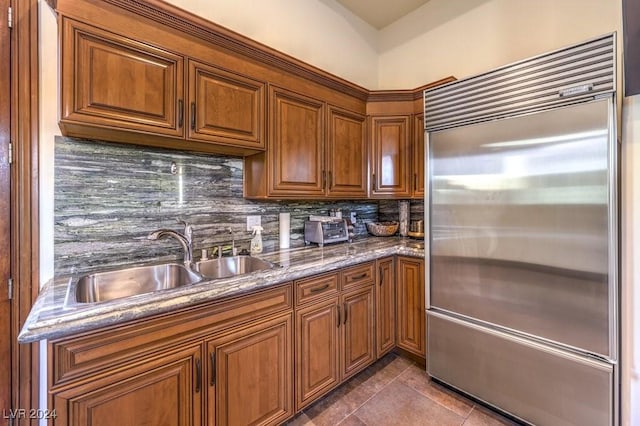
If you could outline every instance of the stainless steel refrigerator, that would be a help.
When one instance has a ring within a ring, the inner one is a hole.
[[[615,35],[611,35],[536,57],[425,93],[425,118],[427,130],[427,218],[429,222],[428,319],[427,372],[433,377],[529,423],[545,425],[604,425],[617,423],[618,301],[617,153],[615,107]]]

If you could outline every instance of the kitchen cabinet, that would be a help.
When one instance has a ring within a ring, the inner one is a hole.
[[[412,198],[419,199],[423,199],[425,192],[425,176],[426,162],[425,157],[424,118],[424,114],[415,114],[413,117],[413,177]]]
[[[153,357],[133,360],[122,368],[82,383],[77,386],[56,393],[54,406],[56,414],[55,424],[64,425],[76,425],[107,426],[115,424],[121,426],[134,426],[142,424],[157,425],[201,425],[202,386],[200,382],[202,373],[201,347],[197,345],[187,345],[176,351],[163,351]]]
[[[365,116],[327,103],[323,100],[274,86],[269,87],[269,117],[270,137],[267,153],[245,157],[244,194],[245,198],[307,198],[334,198],[341,199],[366,198],[368,185],[367,174],[368,167]]]
[[[297,294],[302,295],[297,299],[296,318],[296,332],[297,344],[296,364],[297,384],[296,407],[298,411],[365,367],[375,361],[374,328],[373,276],[374,262],[364,264],[346,268],[339,272],[324,274],[296,281]]]
[[[185,309],[49,342],[49,409],[57,411],[56,425],[175,425],[280,424],[294,414],[293,339],[293,298],[291,282],[263,291]]]
[[[60,123],[63,133],[72,132],[79,126],[124,129],[139,133],[147,133],[181,138],[184,134],[184,75],[184,60],[182,56],[64,17],[61,21],[61,96]]]
[[[61,21],[61,105],[60,128],[65,135],[201,151],[240,154],[253,153],[265,150],[266,83],[165,50],[160,46],[142,42],[62,16]]]
[[[370,125],[372,142],[371,164],[373,185],[371,193],[372,198],[409,198],[411,194],[411,134],[411,115],[386,115],[384,116],[372,116]]]
[[[268,167],[270,168],[269,193],[274,196],[297,195],[324,195],[326,187],[326,171],[324,167],[325,133],[325,104],[321,101],[282,89],[271,87],[270,92],[271,105],[269,118],[271,133],[271,139],[268,151]]]
[[[368,189],[368,151],[366,137],[366,116],[332,106],[329,106],[329,126],[328,133],[326,165],[328,175],[327,196],[333,198],[366,198]]]
[[[222,336],[216,337],[207,343],[207,351],[210,364],[207,378],[208,396],[207,425],[278,425],[294,414],[293,397],[293,371],[292,314],[283,314],[250,326],[234,328]]]
[[[194,140],[235,145],[261,150],[265,149],[265,99],[266,83],[258,81],[199,62],[189,59],[189,97],[188,101],[190,122],[188,128],[188,139]]]
[[[395,268],[395,262],[393,257],[376,260],[376,280],[375,293],[376,315],[376,353],[378,359],[394,348],[396,344],[396,291]]]
[[[426,357],[425,290],[425,280],[424,259],[399,256],[397,260],[396,296],[397,300],[397,319],[396,324],[397,346],[422,358]]]

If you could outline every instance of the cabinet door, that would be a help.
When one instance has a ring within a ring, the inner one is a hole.
[[[339,332],[340,320],[337,307],[338,299],[333,298],[321,303],[316,303],[306,308],[296,310],[296,362],[297,382],[296,409],[299,410],[338,384],[340,380],[339,359]]]
[[[422,357],[426,357],[425,346],[426,334],[425,313],[424,268],[424,260],[415,258],[399,257],[397,267],[397,346]]]
[[[396,295],[395,266],[393,257],[390,257],[376,261],[377,271],[375,292],[376,310],[376,354],[378,359],[395,347],[396,327]]]
[[[79,386],[54,394],[54,407],[58,416],[56,424],[103,426],[127,426],[152,425],[156,426],[201,425],[201,412],[203,388],[202,374],[201,345],[184,348],[178,352],[166,353],[143,362],[137,361],[118,369],[115,373],[85,382]]]
[[[270,195],[288,195],[321,196],[325,195],[326,181],[326,171],[324,167],[324,113],[325,107],[323,102],[278,88],[270,87],[271,106],[270,113],[270,126],[271,138],[268,152],[271,174],[270,178],[271,188]]]
[[[372,155],[373,183],[372,196],[399,198],[411,196],[410,175],[411,164],[409,159],[410,153],[410,116],[372,116],[371,121],[371,132],[373,143]]]
[[[413,127],[414,131],[413,140],[413,198],[424,199],[425,171],[425,161],[424,118],[423,114],[414,115],[414,123]]]
[[[250,327],[232,329],[229,333],[208,342],[208,369],[206,377],[208,391],[207,424],[212,425],[277,425],[293,415],[293,378],[292,313],[261,321]]]
[[[183,119],[184,66],[182,57],[171,53],[64,17],[62,23],[61,62],[61,128],[66,123],[130,130],[147,133],[183,137]]]
[[[375,346],[374,342],[375,336],[374,311],[374,293],[373,285],[346,293],[341,297],[342,303],[342,349],[342,376],[343,380],[353,375],[371,363],[375,360]]]
[[[334,107],[329,107],[329,128],[327,157],[328,173],[328,195],[332,197],[366,198],[368,186],[367,178],[368,174],[368,154],[366,140],[366,117]]]
[[[189,125],[188,138],[196,140],[220,143],[257,149],[265,149],[265,83],[257,81],[204,64],[189,60]]]

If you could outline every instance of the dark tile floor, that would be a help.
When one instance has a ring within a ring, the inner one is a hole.
[[[339,425],[349,426],[354,425],[386,426],[393,425],[438,425],[493,426],[514,425],[515,423],[430,380],[425,371],[411,361],[394,354],[389,354],[307,408],[287,424],[291,426],[304,425],[328,426]]]

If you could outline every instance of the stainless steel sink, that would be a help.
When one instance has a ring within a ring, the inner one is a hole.
[[[76,282],[71,281],[67,301],[73,303],[96,303],[116,299],[194,284],[202,280],[198,274],[179,264],[161,264],[156,265],[137,267],[113,271],[96,273],[80,277]]]
[[[274,264],[260,259],[249,256],[231,256],[200,261],[195,264],[195,269],[206,278],[215,279],[231,277],[246,274],[257,271],[270,269],[274,268]]]

